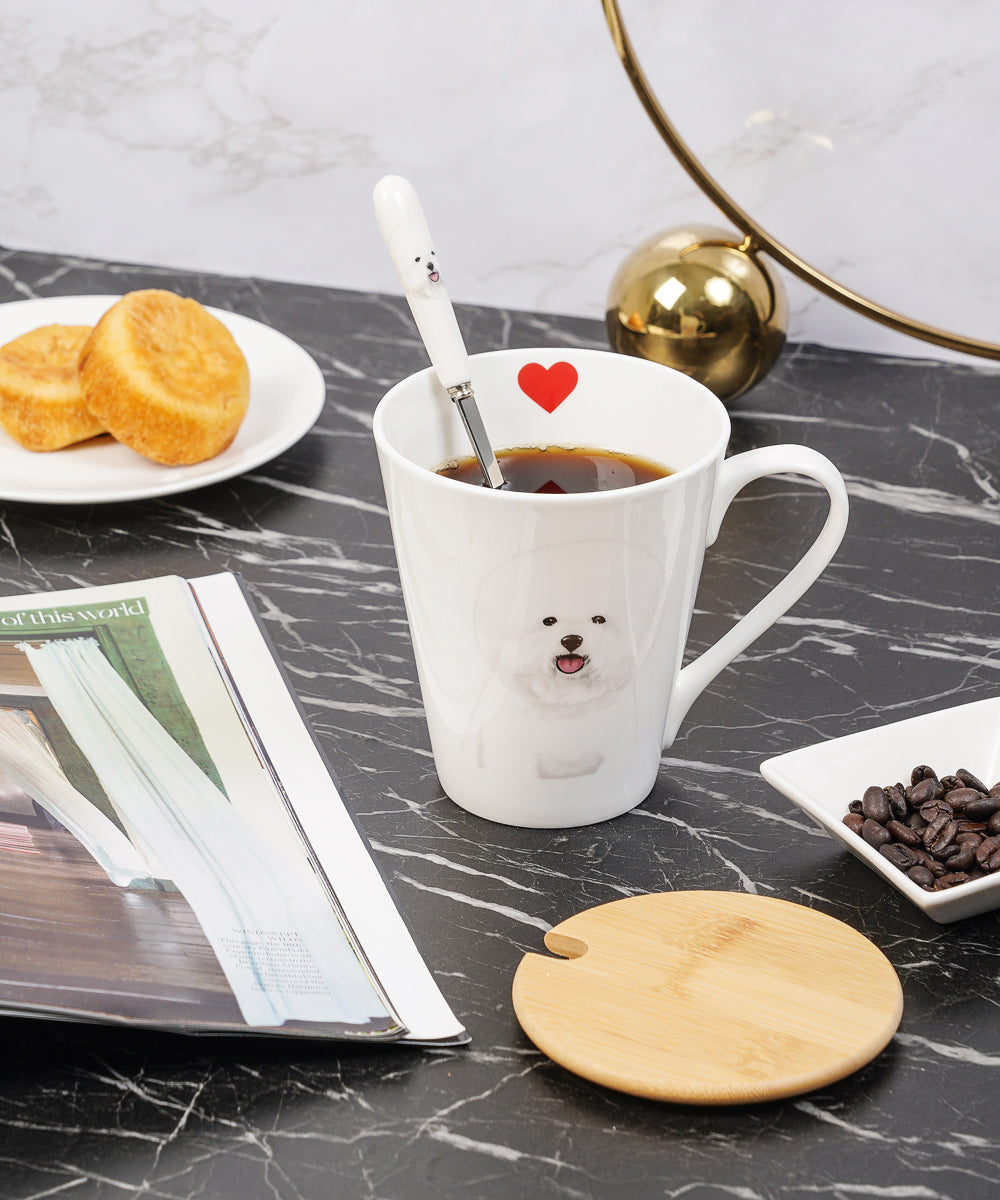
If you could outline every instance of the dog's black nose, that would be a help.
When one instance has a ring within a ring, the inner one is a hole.
[[[582,643],[583,639],[581,636],[574,634],[569,634],[560,639],[561,645],[565,648],[567,652],[571,653],[575,652]]]

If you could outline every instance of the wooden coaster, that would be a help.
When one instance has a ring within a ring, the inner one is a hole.
[[[839,1080],[872,1060],[891,1040],[902,1016],[902,989],[892,965],[870,941],[838,919],[783,900],[739,893],[693,891],[644,895],[605,904],[570,917],[544,936],[547,948],[562,959],[529,952],[520,962],[513,981],[513,1004],[520,1024],[533,1043],[561,1066],[596,1083],[641,1097],[697,1104],[731,1104],[764,1101],[798,1094]]]

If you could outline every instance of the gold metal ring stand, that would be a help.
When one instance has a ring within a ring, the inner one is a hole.
[[[1000,360],[1000,345],[952,333],[904,316],[852,291],[801,259],[760,227],[705,170],[669,120],[645,78],[623,24],[617,0],[602,0],[603,8],[616,50],[635,91],[653,124],[675,157],[702,191],[743,234],[743,242],[731,242],[730,250],[744,254],[754,261],[759,253],[764,253],[791,273],[833,300],[894,330],[954,351]],[[650,324],[642,313],[625,299],[619,317],[608,311],[608,329],[613,345],[627,352],[663,359],[662,353],[649,353],[627,344],[630,323],[635,336],[648,336]],[[762,361],[743,383],[737,379],[728,392],[716,389],[723,398],[731,398],[757,381],[771,364]],[[618,292],[624,294],[626,280],[619,279]],[[673,354],[677,351],[677,330],[669,331],[674,334]],[[651,243],[644,248],[648,265]],[[767,270],[758,262],[765,276]]]

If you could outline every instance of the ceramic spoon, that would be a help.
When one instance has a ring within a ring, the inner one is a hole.
[[[389,175],[382,178],[374,189],[374,204],[377,221],[402,285],[417,328],[438,378],[457,407],[488,487],[500,489],[505,483],[478,409],[471,383],[471,368],[463,338],[447,291],[441,279],[438,259],[421,205],[413,186],[404,177]]]

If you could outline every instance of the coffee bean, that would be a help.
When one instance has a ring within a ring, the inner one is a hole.
[[[940,781],[944,790],[949,791],[964,786],[961,780],[954,774],[941,776]]]
[[[965,793],[971,793],[971,797],[965,800],[955,809],[964,818],[975,821],[985,821],[1000,809],[1000,797],[995,798],[964,788]],[[957,793],[950,793],[949,796],[953,796]],[[953,803],[953,808],[957,807]]]
[[[900,844],[888,842],[879,847],[879,853],[894,865],[904,871],[919,864],[918,858],[910,847]]]
[[[943,793],[943,798],[955,811],[964,810],[964,806],[968,803],[986,798],[984,794],[975,789],[963,786]]]
[[[907,799],[914,808],[918,808],[928,802],[936,800],[944,794],[944,790],[935,776],[934,778],[925,778],[911,786],[907,794]]]
[[[892,818],[890,803],[884,789],[877,786],[870,786],[864,793],[862,799],[862,811],[865,817],[884,825]]]
[[[935,890],[946,890],[964,883],[969,882],[970,876],[964,872],[955,872],[946,874],[937,879],[935,885]]]
[[[920,806],[920,815],[928,825],[940,819],[951,820],[954,815],[950,805],[942,799],[927,802]]]
[[[958,778],[962,781],[964,785],[985,794],[989,791],[989,788],[978,779],[975,775],[963,768],[959,768],[955,773]]]
[[[999,811],[991,816],[987,822],[986,829],[988,834],[1000,834],[1000,811]]]
[[[894,841],[912,847],[917,846],[921,844],[920,834],[908,826],[897,820],[892,820],[885,824]]]
[[[881,824],[870,817],[864,820],[861,832],[862,838],[870,845],[877,849],[891,840],[891,833]]]
[[[982,821],[974,821],[963,818],[957,818],[957,826],[959,834],[966,833],[972,833],[985,835],[986,831],[986,824]]]
[[[926,857],[920,857],[920,863],[928,869],[935,878],[939,877],[947,873],[947,868],[944,863],[936,859],[925,851],[922,852]]]
[[[862,813],[862,800],[852,800],[849,805],[849,812],[853,814],[858,814]]]
[[[935,877],[927,867],[920,864],[917,864],[909,869],[906,873],[909,878],[920,886],[928,890],[932,889],[935,883]]]
[[[976,848],[981,842],[985,836],[981,829],[963,829],[962,826],[969,823],[957,822],[958,830],[956,834],[955,841],[955,845],[971,845]]]
[[[843,823],[856,834],[861,834],[865,819],[860,813],[850,812],[843,818]]]
[[[937,780],[937,775],[933,768],[925,764],[915,766],[911,772],[911,784],[916,784],[925,779]]]
[[[957,824],[954,819],[941,814],[934,819],[921,834],[921,838],[926,849],[930,851],[935,857],[941,858],[953,841],[957,833]]]
[[[899,821],[905,820],[911,810],[903,789],[897,785],[888,785],[884,790],[889,801],[893,818]]]
[[[1000,865],[1000,836],[994,835],[983,839],[976,851],[975,857],[980,867],[989,872],[997,870]]]
[[[945,859],[945,864],[950,872],[961,871],[968,871],[976,866],[977,862],[975,854],[978,842],[961,846],[955,844],[952,848],[953,852],[948,854]]]

